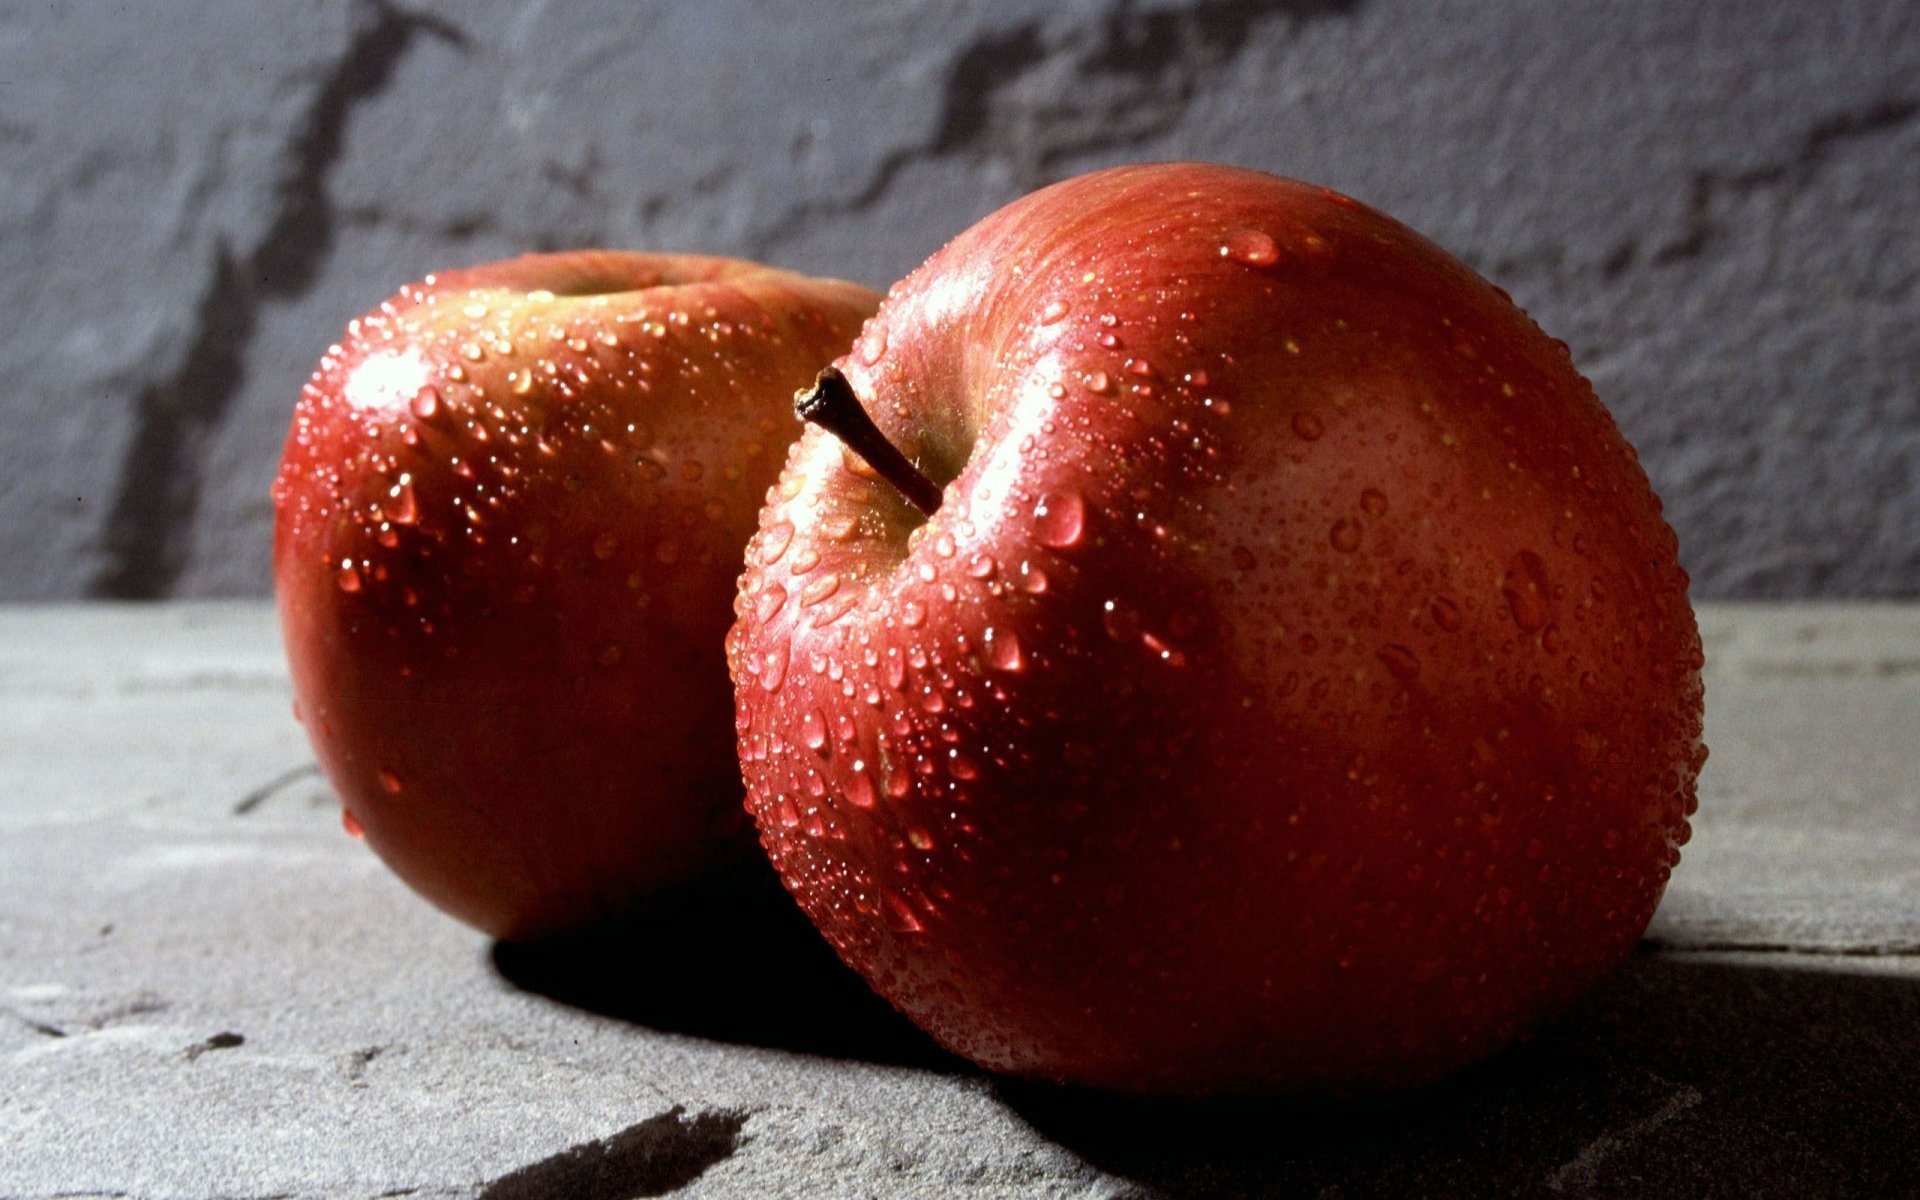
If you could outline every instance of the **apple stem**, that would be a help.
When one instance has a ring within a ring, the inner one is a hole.
[[[801,420],[823,428],[856,453],[922,513],[930,517],[941,507],[942,490],[914,465],[882,433],[863,408],[842,372],[831,366],[820,371],[813,385],[794,393],[794,411]]]

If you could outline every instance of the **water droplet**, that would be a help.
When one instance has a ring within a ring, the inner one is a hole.
[[[1378,517],[1385,514],[1389,506],[1387,497],[1377,489],[1369,488],[1363,491],[1361,497],[1361,505],[1364,511],[1371,516]]]
[[[905,901],[894,893],[887,893],[882,900],[883,917],[888,928],[897,934],[916,934],[923,931],[923,925]]]
[[[412,485],[407,482],[403,482],[390,489],[389,500],[385,507],[389,520],[396,525],[407,526],[415,524],[418,518],[418,505]]]
[[[1077,493],[1070,491],[1044,494],[1033,510],[1034,520],[1034,536],[1041,544],[1055,548],[1065,548],[1076,544],[1083,534],[1085,521],[1084,503]]]
[[[1430,607],[1430,612],[1435,623],[1441,630],[1449,632],[1457,631],[1462,625],[1463,618],[1460,608],[1453,602],[1443,597],[1434,599]]]
[[[925,606],[918,601],[908,600],[902,605],[901,616],[902,623],[909,628],[917,629],[924,624],[927,614]]]
[[[1515,623],[1525,632],[1532,633],[1543,627],[1550,618],[1549,587],[1544,564],[1540,557],[1530,550],[1523,550],[1514,555],[1502,580],[1501,588]]]
[[[365,834],[364,827],[350,809],[343,808],[341,814],[341,821],[343,829],[348,836],[357,839],[363,838]]]
[[[817,710],[809,710],[801,719],[800,730],[803,743],[811,750],[818,752],[824,751],[828,742],[826,725],[822,714]]]
[[[1044,570],[1037,567],[1027,566],[1024,571],[1021,582],[1022,589],[1030,594],[1044,594],[1049,589],[1050,581]]]
[[[1411,681],[1417,678],[1421,669],[1421,663],[1412,650],[1401,644],[1387,644],[1378,649],[1377,656],[1392,675],[1403,681]]]
[[[1329,543],[1337,551],[1344,553],[1353,553],[1359,548],[1362,538],[1362,529],[1360,523],[1350,518],[1342,518],[1334,523],[1329,534]]]
[[[968,575],[976,579],[984,580],[992,577],[998,567],[991,555],[984,553],[977,553],[969,558],[965,568]]]
[[[1304,441],[1315,441],[1324,434],[1324,423],[1312,413],[1302,412],[1294,415],[1291,421],[1291,426],[1295,434]]]
[[[840,580],[837,574],[829,573],[810,581],[800,594],[800,607],[810,608],[829,598],[839,589]]]
[[[1023,649],[1017,635],[1013,630],[990,627],[985,632],[987,662],[996,669],[1004,671],[1020,671],[1024,664]]]
[[[847,801],[855,807],[862,809],[870,809],[874,807],[876,800],[874,785],[867,772],[865,762],[856,760],[852,765],[852,773],[848,779],[845,794]]]
[[[359,592],[362,587],[362,579],[359,573],[350,560],[342,560],[336,578],[337,587],[343,592],[351,594]]]
[[[1221,256],[1250,266],[1266,266],[1275,263],[1279,256],[1278,248],[1273,238],[1266,233],[1256,230],[1242,230],[1231,234],[1220,248]]]
[[[1065,317],[1068,311],[1068,305],[1060,299],[1052,299],[1042,308],[1039,320],[1042,325],[1046,325],[1056,323]]]
[[[397,795],[403,790],[403,784],[398,774],[389,768],[381,768],[378,772],[378,779],[383,790],[388,794]]]
[[[888,347],[889,335],[887,324],[872,321],[863,332],[858,345],[856,357],[861,364],[870,367],[877,363],[884,355]]]
[[[754,609],[756,620],[761,623],[768,621],[783,607],[788,597],[787,588],[776,582],[768,584],[759,592],[754,601]]]
[[[784,555],[794,536],[795,528],[790,522],[782,520],[768,527],[761,535],[759,554],[762,565],[771,565],[776,562]]]
[[[762,688],[769,692],[777,692],[782,685],[789,661],[789,649],[785,643],[781,641],[768,649],[763,654],[759,682]]]
[[[979,777],[979,766],[971,759],[957,750],[949,751],[948,773],[954,778],[963,781],[973,781]]]
[[[440,396],[438,390],[430,384],[422,387],[415,393],[410,402],[410,409],[416,417],[422,420],[431,420],[440,410]]]

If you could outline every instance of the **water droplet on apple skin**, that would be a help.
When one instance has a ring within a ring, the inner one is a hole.
[[[1045,494],[1038,502],[1033,511],[1033,532],[1036,541],[1045,546],[1056,549],[1065,549],[1076,545],[1083,536],[1086,518],[1085,503],[1077,492],[1064,490]]]
[[[1230,234],[1219,248],[1220,256],[1245,265],[1260,267],[1269,266],[1277,262],[1279,255],[1278,246],[1272,237],[1264,232],[1256,230],[1241,230]]]

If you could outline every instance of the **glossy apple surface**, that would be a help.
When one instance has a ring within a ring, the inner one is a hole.
[[[1058,184],[988,216],[896,287],[840,366],[884,434],[946,490],[929,520],[830,436],[813,428],[797,443],[750,547],[728,649],[749,807],[782,878],[843,957],[938,1040],[993,1070],[1159,1096],[1369,1090],[1432,1080],[1530,1030],[1620,962],[1646,926],[1686,836],[1701,762],[1701,649],[1672,535],[1637,458],[1566,353],[1499,290],[1405,227],[1340,195],[1249,171],[1183,164],[1117,169]]]
[[[592,252],[527,257],[427,278],[356,321],[324,358],[298,403],[276,484],[275,583],[299,712],[349,822],[402,878],[449,913],[500,937],[522,939],[569,931],[615,916],[652,892],[690,881],[741,851],[743,821],[722,647],[741,550],[790,435],[789,393],[845,348],[878,298],[857,287],[724,259]]]

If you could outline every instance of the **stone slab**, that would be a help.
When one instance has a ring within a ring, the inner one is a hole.
[[[419,902],[347,836],[294,722],[270,609],[257,603],[0,609],[0,1197],[686,1197],[1685,1196],[1881,1196],[1910,1192],[1920,1153],[1920,793],[1920,606],[1706,606],[1711,758],[1697,831],[1646,945],[1613,979],[1534,1041],[1425,1094],[1365,1105],[1168,1108],[1000,1082],[941,1054],[842,971],[788,907],[677,916],[620,941],[534,951],[493,945]]]

